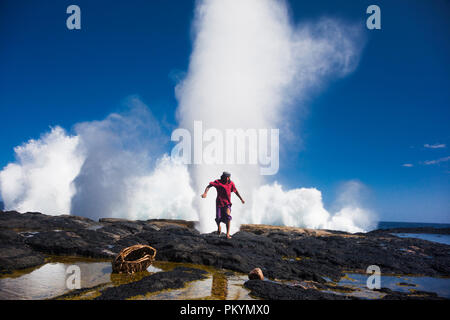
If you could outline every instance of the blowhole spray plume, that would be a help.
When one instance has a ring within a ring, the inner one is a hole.
[[[232,128],[247,130],[279,128],[282,134],[289,135],[289,119],[295,112],[295,102],[303,101],[329,78],[333,76],[344,76],[355,69],[362,48],[360,30],[353,26],[331,19],[321,19],[318,23],[295,26],[290,20],[285,2],[267,0],[223,1],[198,1],[194,26],[195,37],[187,77],[175,88],[179,104],[177,115],[180,126],[193,132],[195,121],[201,121],[205,130],[212,128],[222,131]],[[261,176],[257,165],[228,164],[195,164],[190,166],[194,189],[199,194],[209,181],[216,179],[223,170],[231,171],[235,182],[240,192],[248,201],[244,208],[239,204],[234,207],[237,212],[233,217],[233,230],[237,231],[241,222],[276,223],[299,226],[326,227],[330,215],[323,207],[320,191],[313,189],[297,189],[284,192],[278,184],[268,185],[265,177]],[[214,199],[204,200],[197,197],[194,201],[194,207],[199,213],[201,231],[208,232],[214,230],[215,224],[212,218]],[[351,218],[348,230],[358,230],[352,224]]]
[[[75,124],[72,135],[57,126],[37,140],[31,140],[15,149],[17,161],[0,170],[0,192],[7,210],[40,211],[47,214],[74,214],[96,219],[102,217],[121,217],[130,219],[175,218],[199,221],[198,228],[201,232],[210,232],[216,228],[214,220],[214,191],[205,200],[199,197],[209,182],[218,178],[222,171],[231,171],[232,179],[247,202],[244,206],[234,200],[232,232],[237,231],[241,223],[257,223],[316,228],[337,229],[352,232],[368,230],[373,222],[374,215],[362,206],[357,195],[362,186],[359,182],[352,181],[344,188],[332,213],[324,208],[321,192],[314,188],[296,188],[289,190],[261,175],[258,164],[182,164],[167,155],[168,138],[151,112],[137,97],[131,97],[132,106],[127,112],[111,114],[103,120]],[[194,23],[194,37],[193,50],[186,75],[176,87],[178,126],[193,132],[194,121],[201,121],[204,129],[223,131],[227,129],[280,129],[280,151],[288,152],[292,142],[297,136],[290,121],[310,97],[325,85],[330,78],[346,76],[356,68],[363,43],[359,28],[340,21],[324,18],[315,23],[292,24],[285,2],[270,0],[206,0],[197,2]]]

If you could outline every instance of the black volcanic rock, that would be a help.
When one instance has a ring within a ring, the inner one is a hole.
[[[352,234],[344,232],[258,225],[242,225],[240,231],[234,234],[232,239],[227,239],[223,233],[220,237],[216,233],[202,234],[194,229],[194,222],[178,220],[160,220],[135,221],[107,218],[98,222],[85,218],[73,216],[49,216],[37,213],[19,213],[10,211],[0,213],[0,269],[4,272],[41,264],[45,255],[74,255],[97,258],[112,258],[124,248],[136,244],[148,244],[157,250],[156,259],[162,261],[185,262],[222,268],[247,274],[254,268],[261,268],[266,278],[304,281],[309,280],[323,285],[329,279],[337,280],[343,275],[343,271],[365,272],[369,265],[378,265],[381,269],[382,274],[413,274],[431,276],[450,276],[450,246],[423,240],[397,237],[387,232],[376,232]],[[269,286],[273,292],[278,292],[279,287],[265,284],[249,284],[255,292],[264,291],[263,286]],[[294,291],[289,296],[302,296],[304,292]]]
[[[69,215],[51,216],[35,212],[19,213],[15,211],[5,211],[0,213],[0,229],[11,229],[17,231],[41,231],[64,230],[76,230],[88,228],[97,224],[96,222],[87,218]]]
[[[346,295],[335,294],[312,289],[305,289],[299,286],[288,285],[269,281],[251,280],[244,283],[244,286],[250,290],[250,295],[267,300],[360,300],[357,297]],[[380,300],[421,300],[425,299],[430,300],[447,300],[443,298],[438,297],[436,293],[423,291],[401,292],[393,291],[387,288],[382,288],[375,291],[386,294]]]
[[[270,281],[250,280],[243,285],[251,291],[250,294],[257,297],[268,300],[351,300],[356,298],[348,296],[327,293],[312,289],[305,289],[301,287],[271,282]]]
[[[55,231],[41,232],[31,237],[25,239],[25,243],[30,247],[37,251],[52,255],[81,256],[95,258],[110,258],[114,257],[116,253],[110,250],[110,243],[114,243],[114,239],[112,236],[92,230],[79,230],[75,231]]]
[[[436,293],[432,292],[421,291],[417,290],[413,290],[412,292],[406,293],[402,292],[394,291],[388,288],[382,288],[376,291],[378,291],[387,294],[381,299],[384,300],[421,300],[425,299],[430,300],[447,300],[444,298],[438,297]]]
[[[44,256],[40,253],[33,250],[25,244],[24,239],[26,238],[11,230],[0,229],[0,273],[10,273],[15,270],[19,269],[23,269],[36,266],[44,263]]]
[[[176,289],[183,288],[187,282],[204,279],[206,278],[207,272],[196,268],[177,267],[170,271],[155,273],[138,281],[114,287],[107,288],[101,291],[101,295],[94,300],[122,300],[137,296],[168,289]]]

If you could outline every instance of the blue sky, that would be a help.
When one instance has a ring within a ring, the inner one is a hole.
[[[344,78],[333,80],[310,98],[306,113],[298,124],[303,146],[291,157],[295,160],[282,165],[276,179],[288,187],[315,187],[322,191],[325,204],[331,205],[342,183],[353,179],[361,181],[369,190],[368,200],[382,220],[399,221],[450,222],[450,171],[448,158],[450,145],[450,3],[444,0],[428,1],[293,1],[288,1],[294,23],[329,16],[365,25],[367,5],[376,4],[381,8],[382,30],[364,30],[367,42],[356,70]],[[104,119],[109,113],[122,110],[124,101],[131,95],[138,95],[160,121],[176,127],[175,112],[177,105],[174,93],[177,77],[187,70],[192,46],[191,24],[195,1],[72,1],[1,1],[0,9],[0,168],[15,160],[13,148],[49,130],[49,126],[59,125],[69,131],[78,122]],[[80,5],[82,13],[82,30],[70,31],[66,28],[66,8],[71,4]]]

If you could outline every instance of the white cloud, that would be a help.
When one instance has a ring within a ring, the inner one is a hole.
[[[427,148],[433,149],[446,148],[446,144],[435,144],[431,145],[429,144],[425,144],[424,147]]]
[[[433,165],[438,164],[444,162],[446,162],[450,160],[450,156],[445,157],[434,160],[430,160],[422,162],[426,165]]]
[[[415,165],[408,163],[406,163],[401,166],[405,167],[412,167]]]

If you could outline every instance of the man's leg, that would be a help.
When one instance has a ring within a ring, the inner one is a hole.
[[[230,233],[230,219],[228,218],[226,223],[227,231],[227,235],[226,235],[229,240],[231,238]],[[226,208],[226,213],[229,217],[230,213],[230,208]]]
[[[217,232],[219,236],[221,233],[221,229],[220,222],[217,223],[218,228]]]
[[[217,232],[219,236],[221,233],[221,228],[220,224],[221,216],[221,208],[217,207],[216,208],[216,223],[218,227],[218,228]]]

